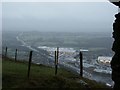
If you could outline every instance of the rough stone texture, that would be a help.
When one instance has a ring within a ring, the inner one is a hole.
[[[119,90],[120,88],[120,11],[119,13],[115,15],[116,20],[115,21],[113,24],[113,35],[114,41],[112,49],[115,53],[115,54],[112,59],[111,63],[112,73],[112,79],[115,83],[114,88],[114,90]]]

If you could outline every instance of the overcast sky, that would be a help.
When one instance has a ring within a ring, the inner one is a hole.
[[[81,2],[75,3],[71,2],[55,2],[50,2],[45,3],[41,2],[10,2],[6,2],[2,4],[2,13],[3,17],[2,18],[3,30],[28,30],[26,31],[30,30],[49,31],[66,31],[70,32],[89,31],[97,31],[102,32],[107,31],[111,32],[112,28],[112,24],[114,20],[114,16],[117,12],[118,9],[115,6],[108,2]]]

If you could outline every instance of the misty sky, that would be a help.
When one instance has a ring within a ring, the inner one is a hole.
[[[114,16],[117,12],[118,9],[115,6],[108,2],[81,2],[77,3],[63,2],[64,3],[54,2],[47,3],[39,2],[16,2],[10,2],[12,3],[4,2],[2,8],[2,19],[3,30],[25,30],[29,31],[27,30],[50,31],[63,31],[70,32],[89,31],[102,32],[107,31],[111,32],[112,30],[112,24],[114,20]]]

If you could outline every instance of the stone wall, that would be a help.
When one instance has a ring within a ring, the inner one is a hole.
[[[112,49],[115,53],[115,54],[112,59],[111,63],[112,73],[112,79],[115,83],[114,88],[114,90],[118,90],[120,87],[120,11],[119,13],[115,15],[116,20],[115,21],[113,24],[113,35],[114,41]],[[118,6],[120,7],[120,2],[118,2],[117,5]]]

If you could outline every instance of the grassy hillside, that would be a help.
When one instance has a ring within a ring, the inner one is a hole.
[[[54,68],[53,68],[46,66],[42,65],[38,65],[32,64],[31,66],[31,70],[30,77],[28,80],[27,75],[27,62],[23,62],[17,61],[19,62],[14,62],[13,60],[6,58],[8,59],[3,58],[2,65],[2,72],[3,76],[2,77],[2,84],[3,90],[10,88],[30,88],[34,90],[34,88],[65,88],[69,89],[78,88],[81,90],[87,90],[85,89],[89,86],[91,88],[103,88],[110,89],[102,84],[98,83],[97,83],[94,81],[89,80],[84,78],[78,78],[78,76],[70,72],[63,69],[58,69],[58,73],[55,77],[54,72]],[[89,85],[85,86],[81,81],[81,80],[87,83]]]

